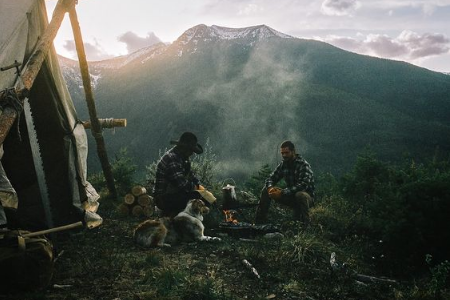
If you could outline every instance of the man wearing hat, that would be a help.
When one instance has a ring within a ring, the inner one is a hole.
[[[185,208],[189,199],[201,199],[200,193],[195,190],[203,189],[200,183],[191,170],[191,164],[189,159],[194,153],[199,154],[203,153],[203,149],[197,142],[197,138],[192,132],[184,132],[181,136],[178,141],[171,141],[175,146],[166,152],[161,158],[157,164],[155,183],[153,194],[157,207],[163,211],[162,215],[165,216],[173,217]]]

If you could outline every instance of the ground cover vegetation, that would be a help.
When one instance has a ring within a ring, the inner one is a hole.
[[[193,166],[207,186],[218,198],[217,204],[206,218],[207,234],[222,237],[222,242],[182,244],[162,249],[143,249],[132,242],[132,229],[144,219],[120,215],[116,208],[120,204],[106,196],[104,179],[99,174],[91,177],[91,181],[103,195],[100,212],[105,223],[97,229],[80,231],[59,238],[55,274],[50,288],[44,291],[8,295],[9,299],[325,299],[450,299],[449,264],[450,159],[437,155],[421,164],[405,157],[402,164],[393,164],[379,160],[374,154],[368,151],[359,156],[352,170],[339,177],[328,174],[317,174],[317,198],[311,211],[313,224],[305,229],[291,219],[290,212],[274,204],[269,217],[280,229],[281,236],[254,236],[249,239],[226,235],[218,230],[218,224],[224,220],[220,207],[223,200],[221,191],[224,181],[215,178],[215,154],[207,144],[204,155],[193,158]],[[138,183],[133,177],[137,167],[123,149],[114,159],[113,166],[119,192],[123,193],[132,185]],[[236,183],[239,200],[253,203],[270,171],[269,165],[264,165],[245,181]],[[241,221],[251,222],[254,210],[242,209],[238,215]],[[150,189],[155,167],[155,162],[147,167],[146,185]],[[250,262],[257,274],[246,263]]]

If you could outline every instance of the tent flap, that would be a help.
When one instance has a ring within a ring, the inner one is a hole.
[[[53,218],[56,226],[79,220],[82,210],[94,211],[98,205],[99,196],[93,187],[87,181],[87,138],[85,130],[80,124],[71,98],[61,72],[57,55],[52,46],[30,91],[29,100],[42,158]],[[25,220],[28,225],[41,228],[45,222],[42,216],[42,204],[33,163],[31,150],[24,118],[17,117],[17,125],[21,133],[22,141],[15,135],[9,134],[1,146],[5,150],[0,171],[0,190],[18,196],[18,215]],[[0,32],[0,66],[6,66],[18,61],[24,65],[48,25],[47,13],[44,0],[0,0],[0,18],[2,25]],[[13,68],[0,73],[0,90],[13,87],[17,76],[16,69]],[[2,210],[0,210],[0,226],[2,221]]]

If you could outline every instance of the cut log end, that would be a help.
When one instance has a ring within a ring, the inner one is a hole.
[[[144,207],[143,212],[144,216],[149,217],[151,217],[154,213],[154,207],[152,206],[146,206],[148,207]]]
[[[126,216],[130,214],[130,210],[129,206],[124,203],[123,203],[117,207],[117,210],[122,216]]]
[[[144,207],[151,206],[153,203],[153,199],[150,195],[146,194],[141,194],[137,199],[138,204]]]
[[[132,208],[131,213],[133,216],[138,217],[144,215],[144,208],[142,206],[138,205],[137,205]]]
[[[124,197],[124,202],[129,205],[133,204],[135,202],[135,198],[133,194],[126,194]]]
[[[141,195],[146,194],[146,192],[147,192],[145,187],[138,185],[134,186],[131,190],[131,193],[135,196],[137,197]]]

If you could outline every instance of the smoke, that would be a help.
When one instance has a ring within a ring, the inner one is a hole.
[[[300,68],[287,64],[285,59],[277,47],[265,44],[256,51],[250,51],[250,55],[240,64],[235,61],[236,57],[224,55],[215,57],[215,70],[220,79],[210,85],[199,88],[196,92],[195,97],[198,102],[218,106],[218,114],[215,120],[214,136],[209,135],[221,162],[220,173],[234,174],[238,176],[245,174],[251,174],[259,170],[262,165],[267,164],[274,167],[280,160],[279,146],[283,140],[291,140],[298,145],[298,149],[306,149],[307,141],[303,140],[299,131],[299,120],[302,116],[298,114],[301,104],[301,84],[303,75]]]

